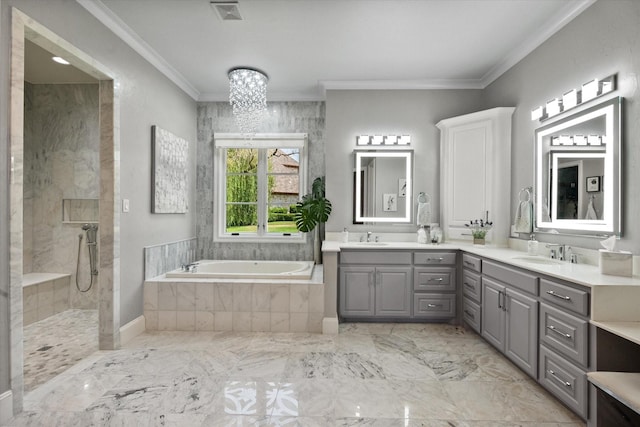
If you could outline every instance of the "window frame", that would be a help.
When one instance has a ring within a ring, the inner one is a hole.
[[[214,137],[213,157],[214,167],[214,202],[213,211],[214,231],[213,236],[214,242],[235,242],[258,243],[270,242],[307,243],[307,233],[298,232],[287,235],[280,233],[268,233],[265,228],[268,217],[267,182],[269,174],[267,166],[268,160],[264,154],[268,149],[283,148],[298,148],[300,151],[298,167],[299,191],[299,201],[306,190],[308,170],[308,139],[306,133],[260,133],[249,136],[238,133],[216,133]],[[258,181],[257,213],[258,217],[258,223],[257,232],[247,232],[234,235],[226,232],[226,148],[238,148],[257,149],[259,158],[257,175]]]

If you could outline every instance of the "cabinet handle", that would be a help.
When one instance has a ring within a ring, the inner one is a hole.
[[[569,382],[565,381],[558,376],[557,375],[553,370],[548,370],[548,373],[557,381],[563,385],[567,387],[571,387],[573,385]]]
[[[546,291],[546,293],[557,298],[569,301],[571,300],[571,297],[558,294],[557,294],[552,290],[548,290],[550,291]]]
[[[475,264],[473,262],[467,261],[465,259],[464,264],[475,268]]]
[[[425,260],[430,261],[434,261],[441,262],[445,259],[441,257],[437,258],[430,258],[430,257]]]
[[[429,282],[438,281],[436,282],[441,282],[445,279],[441,278],[429,278],[428,281]]]
[[[468,283],[469,282],[464,282],[464,285],[469,288],[475,290],[475,286]]]
[[[442,304],[434,304],[431,303],[427,304],[427,307],[430,308],[437,308],[442,307]]]
[[[502,293],[502,291],[499,291],[498,294],[498,308],[503,309],[503,307],[501,303]]]
[[[571,335],[560,331],[554,326],[552,325],[548,326],[546,328],[568,339],[571,339]]]
[[[470,317],[475,320],[475,315],[467,310],[465,308],[464,313],[466,314]]]

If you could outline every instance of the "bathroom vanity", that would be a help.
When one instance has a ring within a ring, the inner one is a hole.
[[[584,264],[578,265],[537,256],[533,257],[512,249],[492,247],[477,247],[464,242],[434,246],[410,242],[346,243],[326,241],[324,245],[325,267],[324,280],[328,296],[334,286],[333,315],[343,321],[463,322],[582,418],[595,425],[597,401],[595,391],[589,392],[588,372],[621,367],[628,370],[633,368],[617,363],[617,348],[629,353],[628,349],[609,337],[598,326],[599,322],[622,321],[640,325],[640,313],[636,308],[640,295],[640,279],[599,274],[597,266]],[[325,317],[332,310],[325,305]]]

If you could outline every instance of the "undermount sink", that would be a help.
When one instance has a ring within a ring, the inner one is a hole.
[[[560,261],[555,259],[547,258],[536,256],[517,256],[512,258],[513,260],[526,262],[534,264],[549,265],[560,265],[563,263]]]
[[[388,245],[388,243],[382,242],[356,242],[357,245],[368,246],[384,246]]]

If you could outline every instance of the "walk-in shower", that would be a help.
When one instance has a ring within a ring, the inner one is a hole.
[[[81,289],[79,282],[79,275],[80,257],[82,245],[83,235],[79,234],[78,252],[76,270],[76,276],[75,280],[78,291],[83,292],[88,292],[92,287],[94,283],[94,278],[98,275],[97,262],[97,235],[98,225],[87,223],[82,226],[82,228],[86,233],[87,246],[89,257],[90,279],[89,286],[85,289]]]

